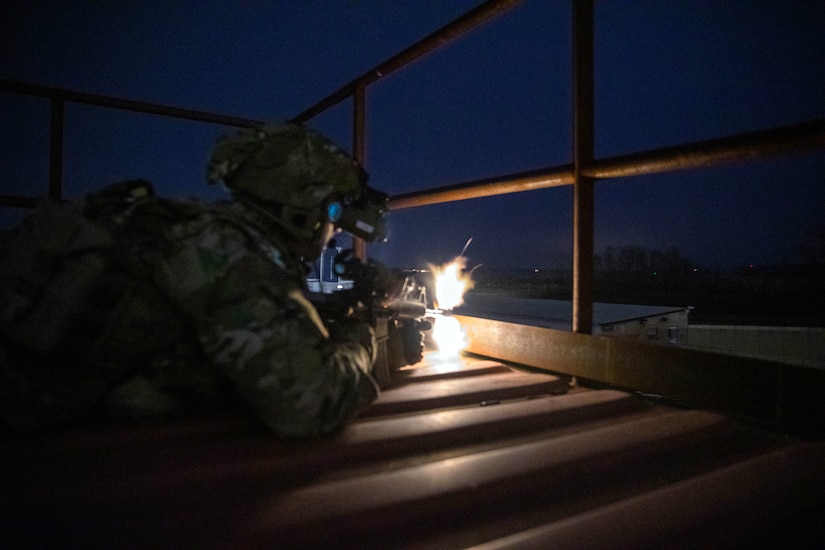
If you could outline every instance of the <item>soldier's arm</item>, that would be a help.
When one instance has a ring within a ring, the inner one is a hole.
[[[371,351],[356,342],[331,339],[309,303],[302,299],[298,285],[301,281],[289,276],[279,259],[263,255],[245,229],[225,218],[208,215],[195,215],[172,229],[174,246],[154,256],[160,260],[154,271],[157,283],[168,293],[193,323],[207,358],[230,379],[243,399],[253,407],[260,418],[278,435],[305,437],[331,432],[377,396],[377,386],[369,373],[372,367]]]
[[[377,396],[377,386],[369,373],[372,367],[372,350],[355,341],[335,341],[330,339],[314,308],[303,296],[292,280],[287,280],[265,259],[255,255],[249,255],[233,263],[226,273],[211,285],[198,326],[198,333],[207,355],[232,381],[244,400],[251,404],[262,421],[280,436],[307,437],[331,432]]]

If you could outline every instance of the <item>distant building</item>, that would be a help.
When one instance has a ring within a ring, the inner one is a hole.
[[[637,305],[594,303],[593,312],[594,317],[592,334],[638,340],[643,342],[671,345],[684,344],[687,338],[688,318],[691,307]],[[568,331],[572,330],[572,303],[568,301],[510,297],[500,294],[489,294],[476,291],[467,294],[463,305],[456,309],[456,313],[510,322]]]
[[[821,327],[728,325],[691,325],[689,338],[684,341],[687,346],[708,351],[765,359],[810,367],[825,368],[825,328]]]

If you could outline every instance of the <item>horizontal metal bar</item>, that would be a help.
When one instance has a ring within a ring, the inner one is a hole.
[[[574,181],[572,164],[564,166],[514,174],[457,184],[433,189],[396,195],[390,198],[388,202],[388,208],[392,210],[491,196],[567,185],[571,185]]]
[[[693,407],[710,409],[817,436],[825,433],[825,370],[817,369],[731,355],[725,355],[681,347],[646,344],[613,337],[593,336],[480,318],[456,315],[466,333],[470,353],[574,376],[617,387],[657,395]]]
[[[0,91],[8,92],[91,105],[143,113],[244,128],[250,128],[262,123],[261,121],[175,107],[164,105],[112,97],[26,83],[0,79]]]
[[[799,124],[750,133],[596,160],[581,169],[583,175],[594,178],[604,179],[684,169],[703,167],[778,155],[825,147],[825,120],[815,120]],[[388,202],[390,210],[428,205],[574,184],[573,164],[461,183],[392,196]]]
[[[369,70],[305,110],[291,120],[297,123],[303,123],[351,96],[357,87],[366,86],[391,73],[413,62],[450,41],[471,30],[504,11],[521,2],[521,0],[492,0],[484,3],[475,8],[377,66]]]
[[[815,120],[799,124],[732,136],[614,157],[595,161],[589,166],[583,167],[583,173],[594,178],[611,178],[717,165],[725,163],[748,160],[809,149],[825,147],[825,120]]]

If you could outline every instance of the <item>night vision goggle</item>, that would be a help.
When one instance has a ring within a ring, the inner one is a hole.
[[[357,198],[349,198],[334,200],[328,203],[326,208],[328,220],[336,227],[368,242],[386,241],[386,231],[383,216],[386,211],[386,204],[388,197],[385,193],[366,187]]]

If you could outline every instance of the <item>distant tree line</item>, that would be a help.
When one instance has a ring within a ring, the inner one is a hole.
[[[809,326],[825,326],[825,231],[811,230],[797,255],[800,261],[764,266],[742,266],[726,270],[696,265],[675,246],[660,250],[635,245],[607,246],[594,255],[594,302],[675,306],[694,306],[690,318],[692,323]],[[540,269],[496,269],[486,266],[474,272],[475,288],[481,291],[503,293],[511,296],[565,300],[572,300],[572,271],[566,268],[550,270]]]
[[[664,250],[652,249],[636,245],[625,245],[620,247],[608,246],[604,247],[601,252],[594,255],[595,299],[602,302],[662,305],[694,305],[686,302],[686,294],[693,294],[693,290],[700,284],[700,274],[690,259],[683,255],[677,247],[670,247]]]
[[[698,267],[675,247],[670,247],[663,251],[632,245],[617,247],[608,246],[594,256],[594,286],[595,300],[604,302],[678,306],[694,306],[690,321],[697,323],[717,323],[774,325],[825,326],[825,256],[821,236],[811,234],[806,242],[805,255],[799,255],[802,261],[797,263],[786,262],[768,266],[742,266],[725,272]]]
[[[663,251],[635,245],[627,245],[620,247],[606,246],[601,253],[594,256],[594,271],[612,274],[618,273],[657,277],[670,280],[680,280],[695,270],[693,263],[689,258],[685,257],[677,247],[670,247]]]

